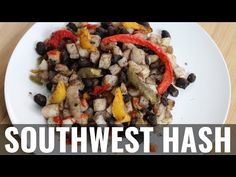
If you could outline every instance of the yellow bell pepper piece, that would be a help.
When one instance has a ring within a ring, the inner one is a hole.
[[[90,42],[91,38],[90,34],[87,28],[85,27],[84,29],[83,27],[80,31],[79,38],[80,36],[80,46],[85,49],[89,50],[90,52],[94,52],[98,49],[97,48],[93,46]]]
[[[123,22],[121,23],[124,28],[129,29],[140,30],[145,32],[148,33],[152,32],[152,29],[149,27],[145,27],[142,25],[138,23],[134,22]]]
[[[57,85],[55,90],[52,94],[50,102],[56,104],[58,104],[62,102],[66,97],[66,87],[63,81],[61,80],[60,80]]]
[[[131,117],[126,113],[125,108],[125,104],[123,98],[122,93],[120,88],[117,88],[115,92],[115,97],[112,104],[112,113],[115,118],[118,122],[124,123],[125,122],[129,122],[131,119]]]

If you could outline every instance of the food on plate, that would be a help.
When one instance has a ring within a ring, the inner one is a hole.
[[[36,51],[39,55],[37,68],[31,70],[30,80],[40,85],[45,86],[50,94],[48,98],[39,93],[34,96],[34,100],[38,105],[42,107],[42,114],[47,120],[49,124],[54,124],[58,126],[69,125],[86,125],[91,126],[104,124],[108,126],[137,126],[144,125],[155,126],[161,124],[168,124],[172,122],[172,117],[171,111],[175,104],[173,98],[179,96],[179,89],[185,89],[196,80],[196,75],[193,73],[188,74],[183,67],[177,64],[176,59],[171,41],[171,36],[168,31],[162,30],[160,34],[152,30],[148,22],[109,22],[95,23],[91,24],[87,22],[70,22],[63,28],[53,32],[45,41],[39,41],[36,45]]]

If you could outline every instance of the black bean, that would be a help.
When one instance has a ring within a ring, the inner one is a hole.
[[[160,64],[158,67],[158,71],[162,74],[165,72],[165,68],[164,64]]]
[[[118,62],[122,57],[121,55],[113,55],[111,60],[112,64],[114,64]]]
[[[120,85],[123,81],[125,83],[129,82],[128,81],[127,75],[122,69],[120,73],[119,72],[118,82]]]
[[[196,79],[196,75],[193,73],[192,73],[188,76],[187,80],[191,83],[193,83]]]
[[[106,35],[107,37],[108,32],[109,31],[101,27],[97,27],[99,28],[96,28],[95,34],[101,36],[99,37],[104,38]]]
[[[145,51],[147,52],[146,53],[150,55],[155,55],[156,53],[150,49]]]
[[[122,70],[124,73],[128,73],[128,67],[126,66],[127,67],[123,67]]]
[[[78,62],[73,61],[73,62],[70,61],[68,65],[68,66],[70,70],[78,71],[79,67],[79,66]]]
[[[146,47],[140,46],[142,47],[137,47],[141,49],[146,53],[150,55],[154,55],[156,53],[150,49]]]
[[[159,62],[157,61],[155,62],[154,62],[150,64],[150,68],[153,69],[157,68],[159,66]]]
[[[111,22],[101,22],[101,27],[105,29],[106,29],[111,26]]]
[[[141,113],[145,113],[146,111],[145,107],[144,109],[143,107],[140,111]]]
[[[77,27],[74,23],[70,22],[66,25],[67,28],[73,32],[77,32]]]
[[[82,79],[83,84],[84,82],[85,88],[92,88],[93,87],[93,83],[92,79],[84,78],[86,79]]]
[[[88,103],[89,107],[93,107],[93,99],[89,99]]]
[[[117,45],[121,50],[123,46],[123,43],[121,42],[117,42]]]
[[[56,61],[54,61],[50,59],[48,61],[47,59],[48,67],[48,71],[54,71],[55,69]]]
[[[61,51],[60,60],[61,63],[66,65],[69,64],[69,55],[67,51],[65,49],[62,53]]]
[[[116,31],[117,34],[129,34],[129,32],[124,28],[118,28]]]
[[[92,66],[90,65],[92,64],[89,59],[85,58],[79,58],[77,61],[79,69],[80,68]]]
[[[42,107],[46,105],[47,101],[47,100],[46,96],[45,96],[41,94],[36,94],[34,97],[34,101],[40,106]]]
[[[144,114],[144,117],[147,121],[149,124],[153,126],[157,124],[156,122],[156,118],[155,114],[151,112],[147,112],[145,116]]]
[[[112,74],[111,73],[109,69],[102,69],[101,74],[104,76],[108,74]]]
[[[128,94],[124,94],[123,97],[125,103],[128,103],[126,102],[130,101],[130,96]]]
[[[93,88],[94,87],[101,84],[101,81],[98,79],[92,79],[93,84]],[[101,77],[101,79],[102,79],[102,78]]]
[[[147,109],[148,111],[152,111],[153,109],[153,105],[151,104],[150,103]]]
[[[46,88],[49,89],[47,90],[51,92],[53,87],[53,83],[52,82],[48,82],[46,85]]]
[[[165,106],[169,105],[168,104],[168,100],[167,97],[163,97],[162,95],[161,99],[161,103]]]
[[[150,26],[149,22],[136,22],[146,27],[150,27]]]
[[[162,30],[161,33],[162,38],[166,38],[170,37],[171,39],[170,33],[168,31],[164,30]]]
[[[46,46],[43,42],[38,42],[36,45],[36,49],[35,49],[38,54],[42,56],[46,54],[47,51]]]
[[[188,80],[184,78],[179,78],[177,79],[176,80],[175,85],[180,88],[181,88],[185,89],[189,84]]]
[[[176,97],[178,96],[179,92],[177,88],[176,88],[171,84],[167,90],[169,94],[170,93],[171,96]]]
[[[109,26],[108,29],[108,36],[111,36],[116,34],[116,28],[113,26]]]

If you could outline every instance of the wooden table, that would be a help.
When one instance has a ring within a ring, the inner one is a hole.
[[[230,73],[232,88],[232,92],[231,105],[230,110],[228,116],[227,123],[236,123],[236,76],[234,73],[236,70],[236,23],[201,23],[201,25],[212,37],[214,39],[221,50],[225,58]],[[6,68],[11,54],[15,47],[18,42],[22,36],[32,25],[32,23],[0,23],[0,37],[1,35],[0,44],[0,124],[6,123],[10,123],[10,121],[6,109],[4,99],[4,80]]]

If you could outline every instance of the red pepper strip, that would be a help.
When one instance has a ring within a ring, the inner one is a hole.
[[[172,66],[168,57],[161,47],[149,41],[130,34],[117,34],[119,35],[115,35],[108,37],[102,39],[102,43],[105,44],[112,42],[120,42],[131,43],[149,48],[155,52],[160,58],[163,63],[164,63],[165,67],[165,71],[164,73],[162,82],[159,85],[157,89],[157,90],[159,94],[163,94],[167,89],[169,87],[173,80],[173,73]]]
[[[92,95],[96,95],[100,94],[110,88],[111,85],[109,84],[104,84],[106,85],[99,86],[95,86],[94,91],[93,89]]]
[[[83,26],[86,27],[88,28],[86,29],[95,29],[100,25],[96,24],[87,24]]]
[[[46,44],[52,46],[56,48],[61,44],[59,43],[63,40],[61,39],[67,38],[71,39],[74,43],[77,39],[76,35],[74,35],[71,31],[67,30],[62,29],[64,30],[59,30],[53,33],[52,34],[51,38],[46,42]]]

